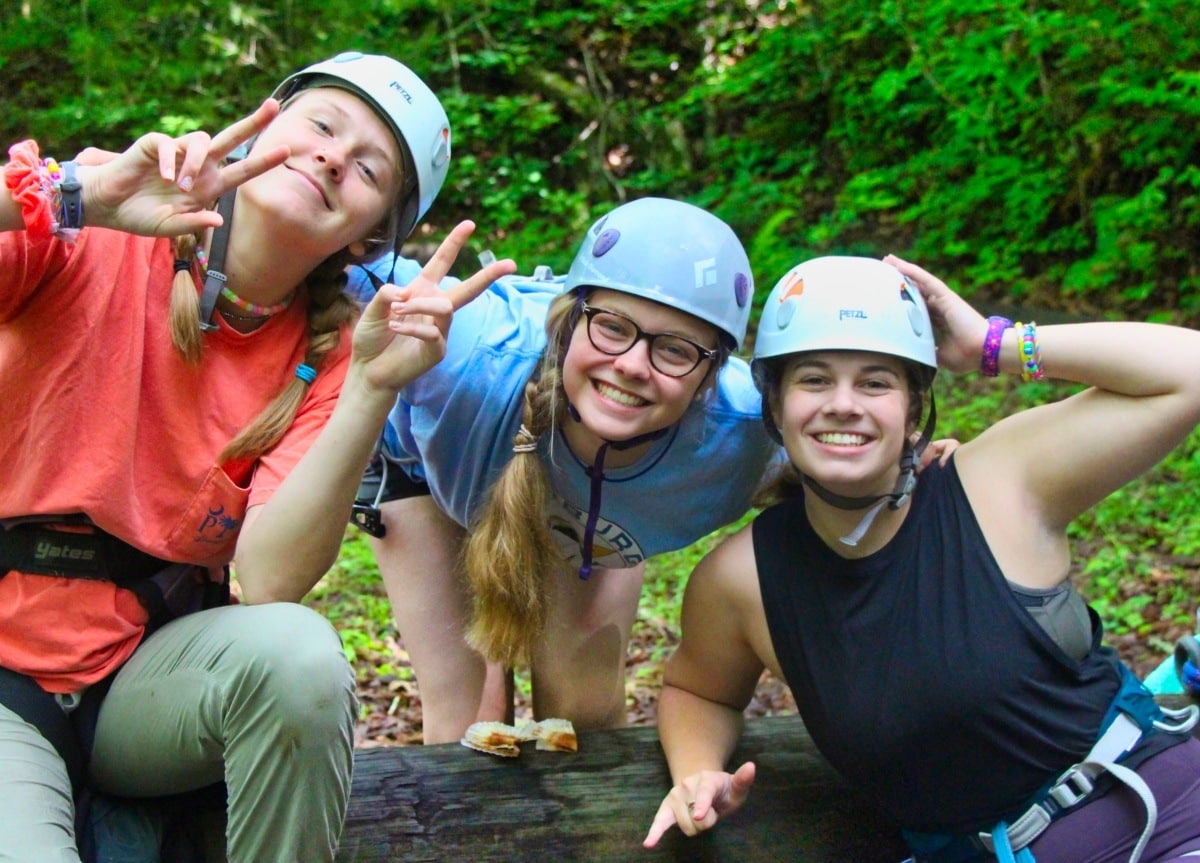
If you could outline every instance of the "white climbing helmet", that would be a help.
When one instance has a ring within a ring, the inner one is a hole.
[[[728,225],[707,211],[685,202],[660,198],[643,198],[619,206],[595,222],[588,231],[566,276],[565,290],[572,291],[582,287],[605,288],[656,301],[688,313],[711,324],[728,335],[739,348],[747,329],[754,289],[748,257],[740,241]]]
[[[273,97],[282,102],[304,89],[330,86],[348,90],[368,102],[390,126],[397,137],[405,162],[405,172],[414,172],[416,183],[401,197],[397,243],[407,237],[432,204],[444,182],[451,154],[451,133],[448,118],[437,96],[412,70],[390,57],[345,51],[330,59],[317,63],[291,75],[276,88]]]
[[[935,372],[937,367],[934,333],[926,305],[919,289],[894,267],[879,260],[862,257],[829,256],[812,259],[795,266],[777,282],[767,299],[758,325],[752,366],[760,387],[766,370],[764,361],[806,351],[849,350],[887,354],[928,367]]]

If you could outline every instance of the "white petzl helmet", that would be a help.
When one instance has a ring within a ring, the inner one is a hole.
[[[688,313],[717,327],[739,348],[746,332],[754,289],[749,260],[741,243],[728,224],[699,207],[681,201],[659,198],[643,198],[621,205],[595,222],[587,232],[565,279],[566,292],[584,288],[605,288],[652,300]]]
[[[843,350],[881,353],[911,361],[937,371],[934,333],[926,305],[918,288],[892,266],[874,258],[831,256],[808,260],[792,268],[776,284],[766,300],[757,329],[753,364],[757,380],[765,371],[763,361],[806,351]]]
[[[400,144],[405,170],[416,181],[400,196],[397,244],[407,237],[432,204],[444,182],[451,154],[451,133],[448,118],[437,96],[416,74],[403,64],[387,56],[346,52],[310,66],[290,76],[277,87],[272,96],[282,102],[304,89],[330,86],[347,90],[364,99],[390,126]]]
[[[773,288],[767,299],[758,325],[752,370],[762,395],[763,422],[769,434],[779,443],[784,441],[774,422],[770,402],[779,363],[787,356],[803,352],[836,350],[870,352],[893,356],[925,368],[923,387],[928,388],[937,369],[935,340],[931,320],[920,290],[893,266],[872,258],[830,256],[808,260],[792,268]],[[915,489],[917,460],[930,439],[936,423],[936,408],[930,391],[928,417],[916,443],[906,442],[900,460],[900,471],[892,493],[852,497],[836,494],[801,472],[804,484],[828,504],[846,510],[868,509],[856,527],[839,541],[856,547],[884,505],[896,510],[905,503]]]

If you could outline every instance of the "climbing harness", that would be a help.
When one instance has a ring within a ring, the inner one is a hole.
[[[1037,794],[1032,802],[1015,818],[1000,821],[993,830],[972,834],[929,834],[904,831],[905,839],[917,853],[910,860],[916,863],[964,863],[980,859],[981,853],[988,852],[1000,863],[1036,863],[1028,847],[1054,821],[1091,797],[1100,778],[1106,774],[1138,794],[1146,810],[1146,823],[1130,856],[1129,863],[1138,862],[1156,827],[1157,807],[1152,791],[1134,770],[1118,762],[1149,736],[1160,731],[1175,734],[1190,733],[1200,718],[1200,708],[1195,705],[1173,710],[1159,706],[1145,687],[1126,666],[1121,665],[1122,684],[1107,712],[1100,737],[1084,758],[1066,770]]]
[[[0,519],[0,579],[10,570],[35,574],[109,581],[133,592],[149,615],[148,629],[153,629],[174,618],[200,608],[227,604],[229,599],[228,571],[220,582],[198,577],[201,567],[163,560],[141,551],[98,528],[82,515],[36,516]]]
[[[99,529],[83,515],[37,516],[0,519],[0,579],[13,570],[38,575],[109,581],[133,592],[148,613],[147,635],[170,620],[190,612],[229,603],[229,572],[220,583],[199,577],[202,567],[165,561],[148,554]],[[76,833],[82,860],[97,860],[90,823],[92,795],[86,773],[100,707],[111,683],[112,676],[68,697],[50,694],[28,676],[0,667],[0,704],[37,728],[63,760],[72,786],[76,812]],[[192,800],[180,795],[179,801]]]
[[[410,457],[400,457],[392,454],[386,427],[377,440],[371,457],[365,470],[351,511],[350,522],[371,536],[382,539],[387,533],[380,507],[385,500],[393,500],[407,495],[396,495],[397,487],[402,487],[407,477],[402,465],[417,463],[417,459]]]

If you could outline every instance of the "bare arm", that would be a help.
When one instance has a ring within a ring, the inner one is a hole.
[[[0,231],[14,231],[23,230],[25,226],[20,207],[6,187],[0,191]]]
[[[965,487],[992,546],[1037,548],[1042,559],[1048,551],[1060,564],[1065,555],[1065,529],[1069,522],[1100,500],[1155,465],[1190,433],[1200,420],[1200,333],[1187,328],[1129,322],[1056,325],[1036,328],[1045,376],[1090,387],[1077,395],[1006,417],[954,454]],[[938,330],[938,364],[955,372],[977,371],[987,325],[983,317],[940,281],[919,268],[890,257],[889,261],[918,282]],[[999,356],[1001,373],[1020,374],[1017,331],[1005,332]],[[1000,562],[1011,579],[1018,567],[1006,567],[1002,548]]]
[[[674,785],[657,811],[643,845],[653,847],[670,827],[677,826],[688,836],[714,826],[719,818],[738,809],[747,797],[755,776],[755,766],[748,762],[731,774],[724,769],[742,733],[743,713],[764,667],[775,660],[759,656],[766,627],[762,613],[750,532],[748,526],[719,545],[698,566],[689,579],[683,603],[681,644],[668,663],[658,714],[659,731]]]
[[[248,510],[234,556],[238,577],[246,602],[298,601],[332,565],[337,555],[361,476],[398,390],[437,363],[445,353],[445,341],[454,311],[482,293],[495,279],[516,269],[510,260],[497,261],[444,292],[437,287],[475,226],[464,221],[452,232],[418,278],[404,288],[386,284],[375,296],[355,328],[352,359],[343,388],[328,424],[267,503]]]

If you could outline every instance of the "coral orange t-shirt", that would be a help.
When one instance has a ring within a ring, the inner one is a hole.
[[[291,428],[273,450],[255,463],[218,465],[218,454],[290,381],[306,350],[304,295],[251,334],[238,333],[217,316],[218,330],[204,335],[203,357],[197,365],[188,364],[170,342],[168,317],[174,258],[170,242],[94,228],[83,230],[74,246],[54,238],[32,243],[25,232],[0,232],[0,519],[30,515],[84,513],[101,529],[158,558],[216,568],[229,562],[247,506],[265,502],[311,444],[333,411],[349,361],[349,332],[326,359]],[[0,578],[0,666],[31,675],[50,692],[68,692],[102,679],[127,659],[140,640],[147,616],[131,593],[106,582],[10,572]]]

